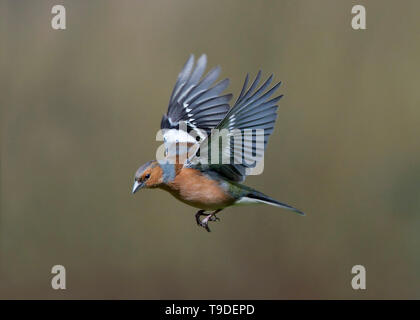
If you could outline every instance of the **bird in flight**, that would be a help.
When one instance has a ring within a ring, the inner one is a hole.
[[[198,225],[210,232],[209,223],[220,219],[215,215],[228,206],[255,204],[267,204],[290,210],[304,216],[303,212],[287,204],[278,201],[241,183],[261,163],[269,137],[273,131],[277,113],[278,103],[282,95],[271,98],[280,85],[280,82],[270,87],[273,75],[260,85],[261,70],[248,88],[249,76],[247,75],[240,94],[233,106],[228,105],[233,95],[223,93],[229,84],[229,80],[225,79],[214,85],[220,73],[220,67],[214,68],[203,77],[207,62],[207,55],[202,55],[195,64],[194,56],[191,55],[179,75],[171,95],[167,112],[162,118],[161,125],[166,155],[161,159],[150,161],[139,167],[134,176],[133,194],[143,188],[158,188],[167,191],[177,199],[200,210],[194,215]],[[225,138],[225,143],[220,144],[220,138]]]

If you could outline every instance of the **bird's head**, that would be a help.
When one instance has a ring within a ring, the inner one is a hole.
[[[135,174],[133,187],[132,192],[133,194],[140,189],[145,188],[155,188],[159,186],[163,181],[163,175],[162,169],[157,161],[150,161],[139,167]]]

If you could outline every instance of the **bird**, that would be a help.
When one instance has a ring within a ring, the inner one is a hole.
[[[207,57],[204,53],[195,63],[195,56],[191,54],[178,76],[170,98],[167,112],[162,116],[161,127],[165,149],[164,156],[159,159],[149,161],[139,167],[134,175],[133,194],[142,189],[160,189],[168,192],[178,200],[188,205],[199,209],[195,215],[196,224],[210,233],[209,221],[219,221],[218,213],[228,207],[255,204],[265,204],[289,210],[301,215],[306,215],[302,211],[243,184],[245,177],[253,172],[262,161],[269,137],[272,134],[277,116],[278,102],[284,95],[271,98],[282,82],[270,87],[273,77],[272,73],[259,87],[262,71],[258,72],[249,87],[249,74],[247,74],[241,91],[235,103],[230,106],[231,94],[222,94],[229,84],[229,78],[214,84],[222,70],[219,66],[212,69],[203,77],[207,63]],[[215,147],[214,143],[219,142],[220,137],[229,142]]]

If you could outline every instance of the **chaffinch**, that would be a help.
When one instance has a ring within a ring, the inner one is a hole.
[[[225,79],[212,86],[220,74],[220,67],[214,68],[201,80],[206,67],[207,59],[205,55],[200,56],[194,69],[194,56],[191,55],[179,75],[170,99],[167,113],[162,117],[161,126],[166,151],[165,158],[151,161],[139,167],[135,174],[132,194],[143,188],[158,188],[168,191],[177,199],[189,205],[200,209],[195,216],[197,224],[210,231],[208,223],[220,219],[215,215],[225,208],[231,206],[253,204],[267,204],[290,210],[302,215],[303,212],[289,205],[278,201],[241,183],[261,161],[269,136],[273,131],[277,113],[277,103],[283,95],[270,99],[280,83],[265,91],[269,87],[273,77],[272,75],[257,89],[261,76],[261,70],[248,89],[248,75],[247,75],[239,97],[230,109],[229,102],[233,95],[223,93],[230,81]],[[222,130],[229,143],[217,145],[215,158],[211,147],[215,141],[219,142],[219,137]],[[181,153],[179,146],[185,142],[187,152]],[[220,164],[220,156],[225,157]],[[259,139],[255,132],[260,133]]]

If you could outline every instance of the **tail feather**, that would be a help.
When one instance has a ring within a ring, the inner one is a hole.
[[[283,203],[280,202],[266,195],[256,191],[249,193],[240,200],[240,202],[244,203],[248,202],[249,203],[255,202],[253,203],[263,203],[290,210],[299,214],[303,216],[305,215],[305,213],[287,204]]]

